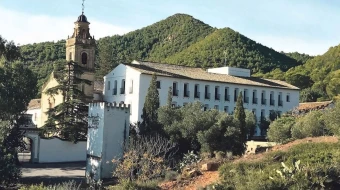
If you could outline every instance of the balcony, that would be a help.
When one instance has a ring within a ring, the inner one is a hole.
[[[125,88],[120,88],[120,94],[125,94]]]
[[[270,100],[270,106],[274,106],[275,104],[275,100]]]
[[[220,94],[215,94],[215,100],[220,100]]]
[[[225,101],[230,101],[230,95],[225,95]]]
[[[257,98],[253,98],[252,102],[253,104],[257,104],[258,103],[258,99]]]
[[[278,106],[282,106],[281,107],[283,106],[283,101],[281,100],[278,101]]]
[[[249,103],[249,97],[244,97],[244,103]]]
[[[114,88],[113,91],[113,95],[117,95],[117,88]]]
[[[261,99],[261,103],[262,105],[266,105],[266,99]]]
[[[194,94],[194,98],[198,98],[199,100],[200,96],[200,92],[197,92],[197,90]]]
[[[210,99],[210,93],[205,93],[205,99]]]
[[[173,96],[178,96],[178,90],[173,90]]]
[[[184,97],[189,97],[190,95],[190,91],[184,91]]]

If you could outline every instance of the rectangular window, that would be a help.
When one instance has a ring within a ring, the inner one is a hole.
[[[189,97],[189,85],[190,84],[186,83],[184,85],[184,91],[183,94],[184,92],[184,97]]]
[[[186,103],[183,103],[183,107],[187,105],[189,103],[184,102]]]
[[[194,98],[200,98],[199,85],[197,84],[195,84],[195,92],[194,90],[195,94],[194,92]]]
[[[270,93],[270,105],[273,106],[274,106],[275,103],[274,98],[274,93],[272,90]]]
[[[110,90],[110,88],[111,84],[110,86],[110,81],[108,81],[107,88],[107,90]]]
[[[230,87],[225,87],[225,101],[230,101],[229,88]]]
[[[224,112],[229,113],[229,109],[228,106],[224,106]]]
[[[290,94],[287,94],[286,98],[286,102],[290,102]]]
[[[176,102],[172,102],[172,106],[174,109],[177,105],[177,103]]]
[[[173,96],[178,96],[177,82],[173,82]]]
[[[216,106],[215,104],[214,109],[219,110],[219,106],[217,104]]]
[[[261,116],[260,117],[261,121],[265,119],[265,110],[263,108],[261,111]]]
[[[210,99],[209,86],[210,85],[205,85],[205,99]]]
[[[234,102],[237,102],[238,94],[239,90],[238,92],[238,88],[235,88],[234,93]]]
[[[243,98],[244,96],[244,103],[249,103],[248,90],[246,89],[244,89]]]
[[[161,89],[161,82],[159,81],[157,81],[157,89]]]
[[[117,80],[114,81],[113,95],[117,95]]]
[[[262,105],[266,105],[265,91],[262,91],[261,94],[261,103]]]
[[[125,79],[122,79],[120,91],[120,94],[125,94]]]
[[[205,104],[203,110],[206,111],[209,109],[209,105],[207,104]]]
[[[215,86],[215,100],[220,100],[219,87],[217,86]]]
[[[252,102],[253,104],[257,104],[257,91],[255,90],[253,90],[253,95]]]
[[[256,109],[252,109],[252,113],[256,116]]]
[[[281,91],[280,93],[279,91],[278,100],[278,106],[283,106],[282,95]]]

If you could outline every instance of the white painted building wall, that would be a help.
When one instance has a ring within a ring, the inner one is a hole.
[[[38,158],[39,156],[39,163],[47,163],[68,162],[74,162],[85,161],[86,159],[86,141],[80,141],[75,144],[73,142],[65,141],[62,140],[58,138],[46,139],[40,138],[39,145]]]
[[[87,160],[86,175],[89,176],[93,172],[95,180],[106,178],[112,178],[114,169],[113,159],[120,159],[123,155],[123,148],[125,140],[129,138],[130,110],[128,106],[124,104],[120,105],[116,104],[110,104],[102,102],[100,103],[91,103],[89,109],[89,127],[88,131],[87,152]]]
[[[32,116],[32,120],[34,124],[35,126],[36,124],[38,128],[42,126],[38,125],[40,124],[41,110],[42,109],[39,108],[35,109],[30,109],[26,111],[27,114],[31,114]]]
[[[176,82],[178,87],[178,96],[173,96],[173,103],[177,106],[182,106],[187,103],[191,102],[198,101],[207,106],[207,109],[217,108],[221,111],[223,111],[227,105],[228,109],[227,112],[232,113],[236,105],[236,101],[234,101],[234,90],[238,88],[238,93],[247,90],[249,103],[244,103],[244,107],[249,110],[253,111],[259,120],[261,115],[261,111],[263,111],[265,117],[268,117],[271,110],[284,113],[298,106],[299,102],[299,91],[291,89],[277,88],[228,83],[196,80],[158,76],[157,79],[160,83],[159,95],[160,99],[160,106],[166,105],[169,87],[172,87],[174,82]],[[104,77],[104,101],[111,102],[123,102],[127,104],[131,104],[131,114],[130,121],[133,123],[141,120],[142,109],[144,105],[146,95],[152,76],[146,74],[142,74],[136,70],[126,65],[121,64]],[[125,94],[112,95],[108,89],[110,83],[110,90],[117,79],[118,88],[121,88],[121,80],[129,81],[133,79],[133,93],[128,93],[129,84],[126,82]],[[194,88],[197,83],[199,86],[200,98],[194,98]],[[224,90],[227,86],[229,90],[230,101],[224,101]],[[205,85],[209,85],[210,99],[205,99],[204,96]],[[220,100],[215,100],[215,86],[219,87]],[[184,97],[184,84],[188,84],[189,97]],[[256,90],[257,104],[252,104],[253,90]],[[264,91],[266,101],[266,105],[261,104],[261,92]],[[273,93],[274,106],[270,105],[270,94]],[[281,93],[282,106],[278,106],[278,96]],[[260,135],[260,131],[258,128],[255,135]],[[289,96],[289,101],[287,101],[287,96]]]

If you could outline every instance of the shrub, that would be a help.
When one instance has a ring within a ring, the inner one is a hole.
[[[279,118],[271,123],[268,130],[267,135],[269,140],[274,142],[281,143],[285,143],[291,140],[291,129],[292,127],[295,123],[295,118],[290,116],[285,116],[280,118]]]
[[[334,105],[336,106],[332,109],[327,110],[325,113],[325,122],[327,129],[329,129],[332,135],[333,134],[339,136],[340,136],[340,119],[339,115],[340,111],[340,102],[338,102]]]
[[[219,160],[220,160],[226,157],[224,156],[226,155],[225,152],[221,151],[215,151],[214,154],[215,154],[215,158]]]
[[[21,189],[19,190],[80,190],[80,184],[78,184],[74,181],[70,181],[68,182],[64,182],[60,184],[56,185],[44,186],[43,184],[37,185],[33,185],[19,188]]]
[[[170,142],[169,140],[158,135],[151,137],[141,137],[137,139],[130,142],[128,148],[124,153],[122,161],[113,159],[113,162],[116,166],[114,176],[120,179],[126,179],[144,181],[155,179],[159,178],[164,176],[165,172],[169,169],[168,165],[173,156],[176,152],[175,148],[176,146],[175,144]]]
[[[293,126],[291,130],[292,136],[292,137],[296,139],[300,139],[308,137],[315,137],[319,136],[328,135],[329,133],[325,126],[324,116],[323,112],[319,111],[312,111],[304,116],[299,118],[295,124]]]
[[[199,131],[197,135],[197,139],[201,146],[201,151],[213,153],[215,151],[231,151],[236,154],[243,154],[245,149],[245,143],[241,137],[241,133],[239,123],[232,115],[223,114],[213,126],[206,130]]]
[[[266,155],[266,157],[261,160],[253,162],[242,162],[236,163],[228,162],[224,164],[219,168],[220,180],[222,186],[226,189],[310,189],[339,189],[340,185],[339,177],[340,173],[340,160],[339,156],[340,154],[339,143],[305,143],[294,146],[286,152],[273,152]],[[300,164],[296,161],[301,159]],[[280,157],[279,162],[276,157]]]
[[[195,165],[201,160],[199,156],[193,153],[193,151],[191,151],[186,154],[185,153],[182,160],[179,164],[179,167],[181,171],[186,167],[190,167]]]
[[[159,181],[157,180],[149,180],[141,182],[142,181],[134,181],[128,180],[124,179],[126,180],[120,180],[120,184],[115,186],[110,186],[109,189],[112,190],[157,190],[159,189],[158,186]]]
[[[169,170],[171,171],[166,171],[165,176],[165,180],[168,181],[172,181],[176,180],[178,175],[180,175],[175,171],[173,171]]]

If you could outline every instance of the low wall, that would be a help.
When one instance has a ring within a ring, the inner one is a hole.
[[[80,141],[75,144],[71,142],[62,140],[58,138],[45,139],[41,138],[39,144],[39,163],[46,163],[67,162],[71,162],[86,161],[86,154],[87,142],[85,141]]]

